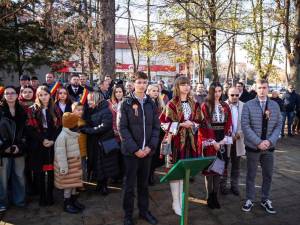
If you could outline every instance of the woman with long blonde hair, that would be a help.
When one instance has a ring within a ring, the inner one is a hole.
[[[39,86],[36,92],[36,97],[35,104],[29,108],[28,113],[28,118],[27,123],[30,139],[30,148],[33,151],[31,159],[32,161],[32,168],[36,178],[40,196],[40,200],[39,202],[40,206],[45,206],[54,204],[53,198],[54,176],[54,143],[56,139],[57,135],[57,120],[54,111],[53,103],[50,94],[48,87],[44,86]]]
[[[160,131],[159,142],[154,154],[152,158],[150,171],[149,180],[149,185],[154,185],[155,183],[154,175],[155,169],[163,165],[164,161],[164,160],[160,155],[160,146],[165,134],[165,133],[161,127]],[[150,84],[147,88],[146,94],[150,96],[150,97],[154,102],[157,108],[157,116],[159,117],[163,110],[165,106],[165,105],[161,97],[160,88],[161,87],[157,84]]]
[[[199,157],[199,151],[197,143],[197,138],[195,134],[197,128],[199,124],[202,120],[202,115],[199,104],[194,101],[191,95],[191,86],[189,78],[182,76],[175,80],[174,88],[173,97],[168,103],[160,118],[162,125],[166,130],[167,135],[171,139],[172,147],[172,154],[167,158],[171,159],[170,165],[174,164],[181,159],[185,159],[190,158]],[[171,181],[170,184],[173,200],[173,209],[177,215],[181,215],[182,207],[182,196],[183,180]]]

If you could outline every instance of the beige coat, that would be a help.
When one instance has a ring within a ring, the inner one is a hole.
[[[55,152],[55,159],[54,163],[55,175],[55,186],[60,189],[82,187],[82,174],[81,159],[79,145],[78,141],[79,133],[73,132],[67,128],[63,128],[62,131],[56,140],[54,148]],[[59,172],[62,170],[66,171],[66,175],[63,175]]]
[[[239,138],[236,142],[236,148],[237,156],[241,156],[245,155],[245,151],[244,136],[241,126],[241,119],[243,107],[244,103],[240,101],[239,100],[238,107],[238,125],[237,132],[240,136],[240,140]],[[228,149],[231,150],[231,145],[228,145]],[[230,105],[227,99],[226,103],[230,106]],[[228,151],[229,156],[230,155],[230,151]]]

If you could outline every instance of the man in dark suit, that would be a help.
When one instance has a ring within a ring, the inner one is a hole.
[[[79,76],[78,74],[72,74],[70,80],[70,85],[67,86],[67,89],[72,100],[79,103],[81,95],[83,94],[84,89],[81,85],[80,87]]]

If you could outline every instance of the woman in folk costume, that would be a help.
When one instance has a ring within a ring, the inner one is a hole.
[[[201,108],[202,113],[204,116],[204,120],[199,129],[198,136],[199,147],[202,143],[202,151],[201,155],[205,156],[218,156],[219,158],[223,158],[227,157],[225,145],[230,144],[231,128],[232,123],[231,116],[231,112],[229,106],[225,102],[221,101],[222,87],[220,83],[215,82],[210,85],[208,95],[204,103],[202,103]],[[204,171],[206,187],[208,195],[207,204],[209,208],[220,208],[220,205],[218,201],[218,191],[220,183],[220,175],[212,171]]]
[[[199,153],[201,152],[197,146],[197,137],[195,134],[196,129],[201,121],[202,120],[202,116],[199,104],[194,102],[193,98],[190,94],[191,89],[190,80],[186,77],[180,76],[175,81],[173,97],[169,102],[160,117],[163,129],[165,129],[170,138],[171,134],[172,153],[169,157],[171,160],[171,165],[182,159],[200,157]],[[173,202],[172,206],[174,211],[177,215],[181,215],[182,207],[182,194],[183,182],[184,181],[180,180],[170,182],[170,186],[172,194]]]
[[[67,112],[62,115],[62,123],[63,127],[61,132],[56,140],[54,148],[55,152],[55,159],[54,163],[55,173],[55,186],[59,189],[64,189],[64,211],[70,213],[78,213],[86,208],[77,201],[78,194],[75,189],[83,186],[82,179],[82,175],[81,158],[79,145],[78,138],[80,134],[78,133],[79,129],[78,124],[79,117],[73,113]]]
[[[150,171],[149,180],[149,185],[154,185],[155,181],[154,179],[154,175],[155,169],[163,165],[164,161],[163,158],[160,158],[160,146],[163,139],[165,135],[165,133],[162,128],[160,130],[159,143],[157,148],[152,158]],[[147,89],[147,90],[146,94],[150,96],[150,97],[154,102],[157,108],[157,116],[159,117],[163,110],[166,105],[166,103],[164,103],[162,98],[160,96],[160,86],[157,84],[150,84]]]

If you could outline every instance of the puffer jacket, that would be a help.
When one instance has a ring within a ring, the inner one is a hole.
[[[242,112],[241,124],[244,136],[244,142],[246,147],[246,151],[250,150],[259,151],[257,147],[262,141],[261,137],[263,128],[262,125],[263,118],[263,114],[258,97],[244,104]],[[282,121],[281,114],[279,106],[275,101],[268,99],[268,109],[270,116],[268,122],[266,136],[266,140],[269,140],[271,142],[270,151],[274,151],[274,149],[280,134],[282,126]]]
[[[122,155],[133,156],[135,152],[142,148],[145,139],[145,146],[148,146],[151,150],[150,154],[154,154],[154,153],[159,141],[160,127],[160,122],[158,118],[157,111],[155,104],[148,95],[146,96],[142,106],[140,103],[132,93],[130,96],[125,98],[121,103],[121,105],[118,110],[117,117],[117,126],[121,139],[121,145]]]
[[[60,189],[71,188],[82,187],[82,176],[81,159],[78,140],[79,133],[73,132],[67,128],[63,128],[62,131],[56,140],[54,148],[55,152],[54,171],[55,169],[55,186]],[[61,169],[66,171],[67,175],[61,175],[60,172]]]

